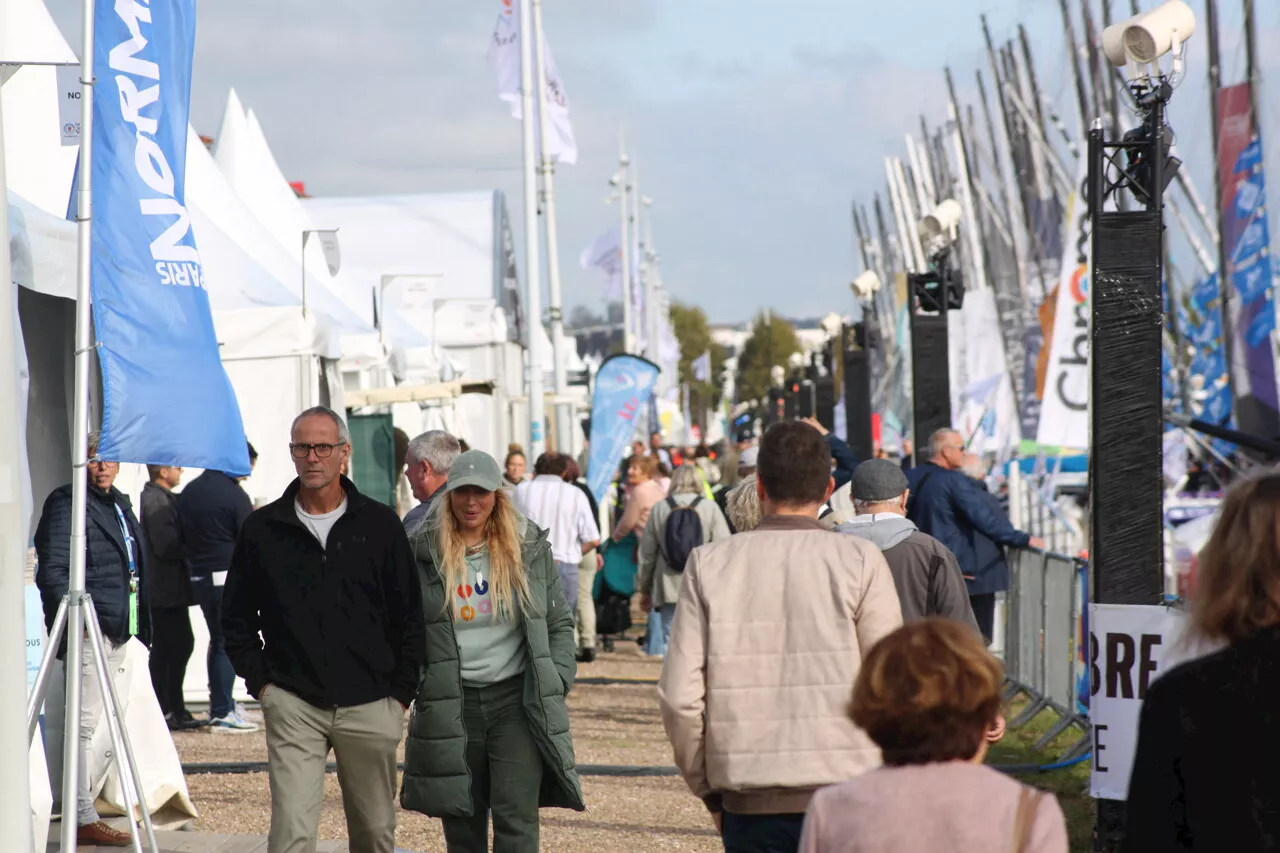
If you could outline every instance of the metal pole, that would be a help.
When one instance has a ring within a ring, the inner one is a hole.
[[[155,837],[150,811],[145,802],[145,793],[135,754],[121,712],[122,707],[116,687],[108,669],[104,641],[92,600],[87,600],[86,609],[92,620],[86,635],[94,647],[95,661],[101,680],[104,699],[104,714],[110,727],[114,720],[114,731],[110,731],[116,750],[117,769],[127,804],[129,800],[128,790],[130,781],[138,799],[141,822],[145,832],[149,849],[155,853],[161,853]],[[136,849],[139,838],[135,822],[133,834]],[[129,816],[132,823],[134,819],[132,812]]]
[[[12,281],[8,239],[0,247],[0,279],[5,291],[0,297],[0,328],[5,342],[0,347],[0,463],[0,581],[0,755],[6,756],[4,773],[0,773],[0,826],[6,827],[6,844],[23,851],[34,849],[28,759],[30,739],[23,740],[19,716],[23,711],[26,681],[24,590],[28,517],[23,514],[20,470],[23,463],[19,438],[26,425],[19,422],[18,376],[13,335],[18,323],[16,286]],[[3,123],[0,119],[0,198],[7,198],[4,162]],[[0,205],[0,234],[9,235],[7,203]]]
[[[531,0],[520,0],[520,43],[523,149],[525,235],[527,290],[526,294],[528,365],[528,403],[530,423],[530,452],[535,459],[545,451],[545,438],[543,431],[545,408],[543,365],[539,331],[542,322],[538,222],[538,188],[536,158],[533,52],[531,38]]]
[[[304,230],[301,236],[301,259],[302,285],[301,290],[302,314],[304,318],[307,316],[307,281],[305,265],[306,248],[309,232]]]
[[[1084,24],[1086,57],[1087,57],[1091,94],[1092,118],[1101,117],[1104,113],[1102,89],[1103,83],[1099,69],[1100,52],[1097,43],[1097,35],[1092,12],[1090,0],[1081,0],[1082,14]]]
[[[1083,136],[1089,126],[1089,100],[1087,96],[1082,72],[1080,68],[1079,48],[1074,23],[1069,9],[1067,0],[1059,0],[1060,9],[1063,21],[1068,53],[1071,58],[1071,69],[1076,91],[1081,133]]]
[[[563,311],[558,248],[558,232],[555,189],[555,166],[547,146],[548,132],[545,56],[542,21],[542,0],[532,0],[535,60],[539,84],[537,88],[539,123],[538,129],[541,142],[541,167],[543,186],[543,208],[545,216],[546,244],[549,293],[549,311],[554,377],[556,446],[560,453],[572,453],[572,415],[567,396],[566,362],[568,357],[563,326]]]
[[[629,187],[628,167],[630,162],[625,150],[625,138],[620,131],[619,139],[620,149],[619,161],[620,165],[618,186],[619,198],[621,258],[622,269],[623,331],[623,352],[630,353],[634,351],[633,330],[632,278],[631,243],[629,236],[629,213],[627,196]]]
[[[1221,84],[1220,45],[1217,4],[1215,0],[1205,0],[1208,49],[1209,106],[1213,160],[1214,213],[1217,224],[1218,280],[1221,308],[1221,339],[1227,366],[1226,377],[1234,396],[1233,328],[1235,324],[1233,305],[1229,259],[1230,250],[1221,234],[1221,208],[1223,192],[1221,172],[1219,167],[1220,155],[1220,122],[1218,96]]]
[[[66,674],[62,804],[61,851],[71,853],[76,850],[78,829],[75,813],[78,797],[80,773],[88,770],[80,766],[80,728],[86,555],[86,516],[89,413],[89,387],[93,341],[90,311],[90,284],[92,241],[92,171],[94,26],[95,0],[82,0],[81,81],[81,140],[77,188],[77,298],[75,323],[74,392],[72,435],[72,493],[69,556],[67,637],[65,659]]]
[[[1246,59],[1246,78],[1250,84],[1250,93],[1254,130],[1258,129],[1261,114],[1259,108],[1259,94],[1261,83],[1256,60],[1257,54],[1257,40],[1256,13],[1254,0],[1243,0],[1243,11]]]
[[[67,612],[67,602],[65,598],[60,604],[55,616],[54,624],[49,632],[48,639],[36,679],[28,699],[27,711],[28,733],[28,745],[35,734],[38,724],[39,716],[45,700],[49,679],[53,664],[56,659],[56,651],[66,630]]]

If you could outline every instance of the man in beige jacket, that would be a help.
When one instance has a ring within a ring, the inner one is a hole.
[[[664,724],[682,774],[693,793],[703,799],[722,833],[727,853],[793,853],[798,847],[804,813],[814,791],[878,767],[880,750],[848,718],[847,707],[862,660],[876,642],[903,624],[899,602],[890,571],[878,549],[868,542],[828,532],[816,518],[833,487],[830,452],[818,431],[802,423],[784,423],[771,428],[761,443],[756,484],[765,516],[755,530],[695,549],[687,564],[658,692]]]

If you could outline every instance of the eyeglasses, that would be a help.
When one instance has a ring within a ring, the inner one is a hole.
[[[300,459],[306,459],[313,450],[316,456],[321,459],[330,457],[334,449],[344,446],[346,442],[341,442],[334,444],[304,444],[292,443],[289,445],[293,457]]]
[[[90,459],[87,464],[97,466],[104,468],[114,469],[119,467],[119,461],[109,461],[98,459]]]

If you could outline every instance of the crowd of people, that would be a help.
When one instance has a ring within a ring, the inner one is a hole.
[[[1057,801],[983,765],[988,746],[1003,736],[1001,664],[990,654],[995,594],[1009,584],[1003,548],[1044,545],[1012,526],[959,433],[945,429],[930,437],[926,460],[914,467],[879,455],[863,462],[815,421],[786,422],[722,450],[667,447],[658,433],[624,459],[603,516],[577,460],[552,451],[532,461],[515,445],[501,461],[438,429],[407,442],[404,473],[417,505],[404,515],[361,494],[346,474],[352,449],[345,421],[319,406],[297,415],[288,445],[298,476],[279,499],[255,511],[236,477],[208,470],[176,492],[182,469],[152,466],[138,517],[114,483],[119,465],[93,456],[88,466],[87,587],[114,671],[131,636],[148,643],[154,691],[171,729],[256,730],[230,694],[239,674],[265,720],[272,803],[269,852],[292,853],[315,846],[328,753],[336,758],[351,847],[363,853],[393,853],[397,805],[441,819],[449,851],[510,851],[537,851],[541,808],[584,809],[566,703],[578,667],[624,632],[615,604],[636,602],[647,617],[644,651],[664,657],[657,699],[678,768],[732,853],[1013,849],[1033,853],[1066,851],[1066,829]],[[1271,671],[1280,609],[1280,479],[1271,474],[1236,486],[1203,558],[1193,624],[1212,653],[1157,680],[1144,708],[1129,809],[1130,849],[1255,849],[1278,828],[1266,753],[1244,742],[1267,730],[1267,708],[1249,699]],[[50,493],[36,531],[37,579],[49,625],[68,589],[71,486]],[[182,682],[193,643],[188,607],[199,605],[209,626],[210,717],[199,721],[184,708]],[[130,837],[100,819],[86,774],[75,806],[81,842],[126,847]],[[87,756],[104,702],[86,649],[80,746]],[[397,791],[396,752],[407,731],[405,770]],[[1233,727],[1223,698],[1255,720]],[[1248,783],[1217,785],[1243,768]]]

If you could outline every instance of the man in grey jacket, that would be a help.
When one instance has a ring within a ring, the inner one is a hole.
[[[855,471],[852,482],[852,494],[857,515],[853,520],[837,527],[836,532],[850,534],[870,541],[880,548],[888,564],[898,592],[904,622],[937,615],[963,622],[978,630],[965,583],[956,557],[938,540],[918,530],[915,524],[905,517],[909,489],[907,479],[900,466],[886,459],[871,459],[860,464]]]

